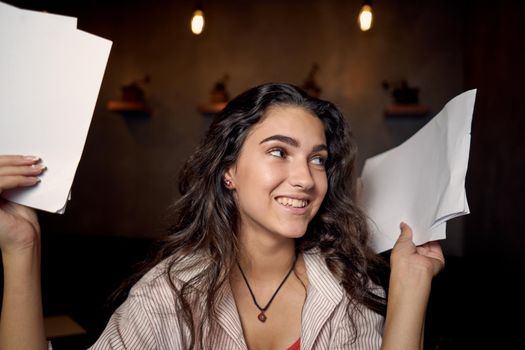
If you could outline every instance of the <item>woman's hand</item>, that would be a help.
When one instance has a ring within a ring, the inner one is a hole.
[[[40,238],[40,230],[36,213],[33,209],[14,203],[8,201],[0,198],[0,248],[3,254],[21,251],[32,247]],[[39,158],[35,157],[14,156],[0,155],[0,193],[7,190],[23,187],[28,187],[36,185],[39,181],[38,177],[46,168],[41,163]]]
[[[436,276],[444,267],[445,263],[444,256],[438,241],[431,241],[419,246],[415,245],[412,240],[412,229],[405,223],[400,224],[401,233],[392,251],[390,259],[392,270],[400,270],[406,273],[425,273],[432,277]]]
[[[383,342],[381,349],[386,350],[394,349],[415,350],[423,349],[423,341],[425,314],[431,287],[432,278],[444,268],[444,257],[438,241],[432,241],[417,247],[412,240],[412,230],[406,223],[400,223],[401,233],[390,255],[391,269]]]

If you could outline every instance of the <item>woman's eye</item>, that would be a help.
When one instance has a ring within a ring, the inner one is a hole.
[[[326,162],[326,159],[324,157],[320,156],[316,156],[312,158],[312,163],[316,165],[319,165],[324,166]]]
[[[285,150],[279,149],[272,149],[269,153],[274,156],[277,157],[284,158],[286,155],[284,151]]]

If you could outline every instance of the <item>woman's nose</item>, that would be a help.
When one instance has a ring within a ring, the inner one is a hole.
[[[311,189],[314,185],[314,179],[312,175],[311,170],[308,163],[304,161],[298,161],[291,164],[290,165],[289,180],[290,184],[294,187],[302,188],[304,190]]]

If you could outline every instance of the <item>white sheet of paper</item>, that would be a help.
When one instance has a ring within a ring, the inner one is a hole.
[[[12,15],[12,8],[6,11],[3,5],[0,9],[0,63],[0,125],[0,154],[23,154],[40,156],[48,168],[41,177],[42,181],[38,186],[3,192],[2,197],[17,203],[52,212],[63,212],[82,152],[111,47],[111,41],[78,30],[71,25],[77,23],[53,14],[46,20],[42,20],[44,14],[35,15],[32,11],[28,12],[28,20],[21,20],[20,16]]]
[[[361,177],[362,186],[360,202],[369,219],[372,238],[371,246],[378,253],[392,248],[399,235],[399,223],[403,221],[410,225],[414,232],[413,240],[418,245],[433,240],[444,239],[446,235],[446,220],[469,213],[465,189],[465,180],[469,155],[471,126],[476,90],[470,90],[454,98],[426,125],[402,144],[388,151],[366,160]]]
[[[0,2],[0,20],[3,24],[12,26],[15,25],[24,26],[26,22],[30,22],[30,26],[35,27],[40,27],[46,30],[53,30],[76,29],[77,25],[77,18],[29,10],[24,10],[14,6]],[[57,213],[63,214],[65,211],[65,204]],[[71,192],[69,192],[68,201],[71,199]]]

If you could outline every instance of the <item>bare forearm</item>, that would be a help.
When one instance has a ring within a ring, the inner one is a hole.
[[[390,350],[394,349],[413,350],[422,349],[423,341],[423,332],[426,309],[430,291],[432,277],[426,273],[417,271],[408,275],[400,275],[393,271],[391,275],[387,311],[382,348],[382,350]]]
[[[20,350],[29,349],[34,350],[47,349],[44,330],[41,294],[40,263],[40,245],[36,245],[21,252],[11,253],[2,252],[2,257],[4,268],[4,288],[3,301],[0,325],[0,349],[5,350],[15,349]]]

